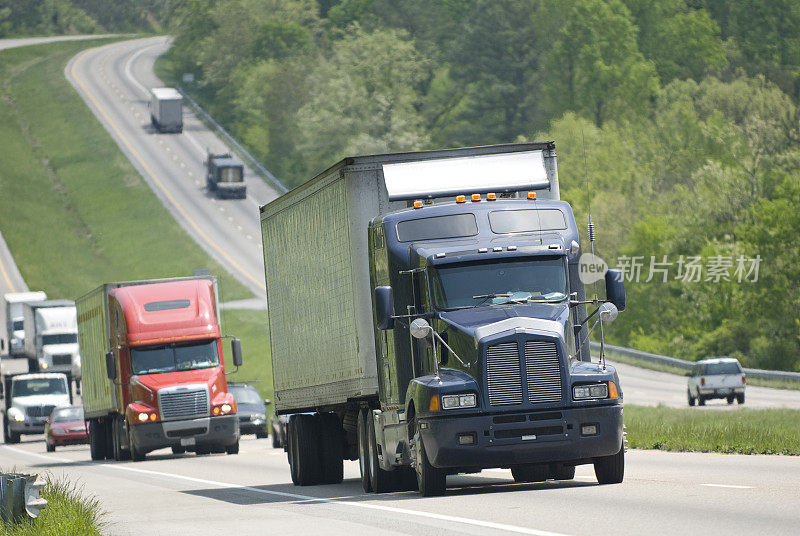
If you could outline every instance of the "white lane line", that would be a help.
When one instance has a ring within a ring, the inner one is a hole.
[[[202,156],[206,158],[208,151],[204,148],[202,146],[190,132],[184,131],[183,134],[195,147]]]
[[[156,46],[161,46],[161,44],[155,44],[143,48],[138,51],[129,58],[125,65],[124,70],[126,76],[139,90],[145,98],[148,98],[150,93],[148,89],[137,80],[134,77],[131,70],[131,66],[134,61],[142,54],[147,50]]]
[[[288,498],[313,503],[321,503],[388,512],[396,514],[425,518],[520,534],[536,536],[567,536],[566,534],[540,530],[494,522],[436,513],[382,505],[358,502],[269,490],[236,484],[197,478],[171,473],[135,468],[130,466],[98,462],[96,466],[134,473],[185,481],[200,484],[243,491],[247,491],[258,494]],[[52,461],[62,461],[70,463],[75,461],[29,453],[21,449],[3,446],[13,451]],[[86,464],[90,466],[95,464]]]
[[[754,486],[738,485],[715,484],[711,483],[704,483],[700,486],[713,487],[721,488],[740,489],[754,489]]]

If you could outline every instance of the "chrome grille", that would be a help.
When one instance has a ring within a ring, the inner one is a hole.
[[[517,341],[490,346],[487,351],[487,385],[490,404],[494,406],[522,404],[522,382]]]
[[[196,387],[196,388],[172,390],[159,392],[159,400],[162,419],[167,419],[183,417],[207,416],[210,410],[209,405],[209,397],[207,388],[203,387]]]
[[[30,406],[26,408],[26,412],[29,417],[49,417],[51,413],[55,406],[53,405],[44,405],[42,406]]]
[[[558,402],[562,396],[561,379],[559,359],[556,344],[551,341],[526,341],[525,346],[525,353],[529,402],[535,403]]]

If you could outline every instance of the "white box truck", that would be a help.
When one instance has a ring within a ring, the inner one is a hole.
[[[20,357],[24,355],[23,304],[26,302],[47,300],[46,293],[39,291],[27,292],[8,293],[3,295],[3,303],[2,310],[4,317],[5,335],[0,341],[0,353],[8,352],[10,357]]]
[[[181,133],[183,125],[182,118],[182,96],[175,88],[153,88],[151,91],[151,100],[150,104],[151,118],[151,122],[154,128],[160,132],[170,132]]]
[[[23,323],[26,334],[25,341],[25,356],[29,359],[29,372],[61,372],[70,375],[78,385],[81,375],[81,364],[77,336],[77,316],[75,304],[72,300],[49,300],[45,301],[25,303],[23,307]]]

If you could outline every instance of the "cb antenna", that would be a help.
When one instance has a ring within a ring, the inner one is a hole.
[[[584,173],[586,185],[587,195],[588,229],[588,237],[590,244],[591,253],[594,260],[595,254],[594,246],[595,238],[595,227],[591,215],[591,202],[590,183],[588,173],[585,140],[583,128],[581,131],[584,166]],[[603,321],[599,317],[601,345],[601,351],[600,360],[604,371],[605,369],[604,340]],[[594,301],[596,304],[599,299],[597,289],[597,281],[593,281]]]

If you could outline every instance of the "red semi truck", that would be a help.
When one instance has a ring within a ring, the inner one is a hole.
[[[84,373],[82,398],[85,416],[89,426],[91,459],[141,460],[150,451],[170,446],[175,454],[188,450],[201,454],[216,452],[238,453],[240,433],[235,398],[228,392],[224,369],[222,340],[216,296],[216,279],[211,276],[190,277],[104,284],[76,301],[79,337]],[[235,367],[241,366],[241,346],[238,339],[232,339],[232,357]]]

